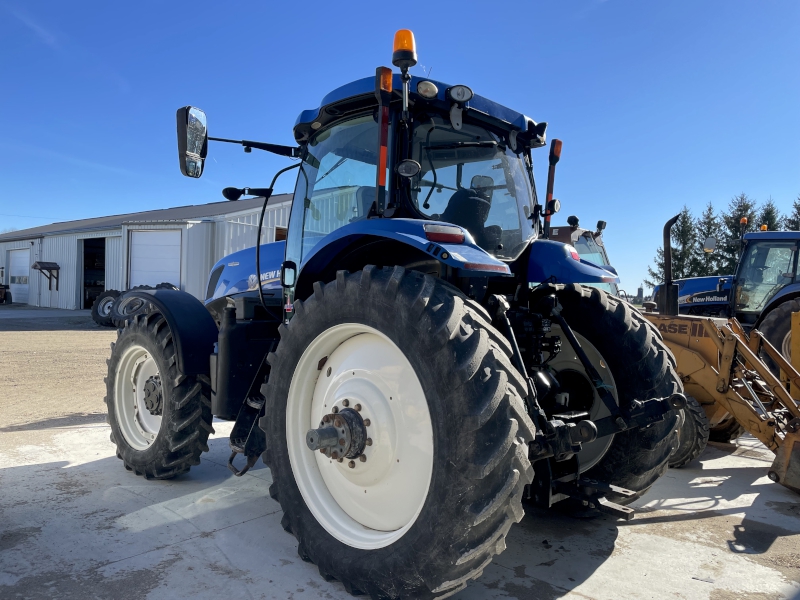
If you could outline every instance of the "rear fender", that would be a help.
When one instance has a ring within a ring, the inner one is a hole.
[[[531,244],[528,265],[527,282],[532,283],[541,283],[547,281],[564,284],[575,283],[591,284],[596,283],[619,283],[619,278],[616,273],[582,259],[578,260],[573,258],[567,246],[563,243],[549,240],[536,240]]]
[[[800,298],[800,284],[790,284],[781,289],[769,302],[763,310],[754,324],[752,328],[758,328],[759,326],[770,312],[778,306],[789,300]]]
[[[338,269],[357,270],[368,264],[383,266],[428,261],[439,264],[445,269],[451,269],[459,277],[511,276],[511,271],[507,265],[493,257],[474,243],[469,233],[465,230],[465,240],[462,244],[431,242],[426,238],[423,225],[438,222],[407,219],[371,219],[352,223],[338,229],[322,238],[309,253],[301,266],[296,289],[296,298],[302,299],[309,295],[313,282],[332,278]],[[448,222],[441,225],[453,225]]]
[[[200,375],[210,375],[210,356],[214,350],[214,344],[218,338],[218,330],[214,320],[201,302],[189,293],[177,290],[135,290],[125,295],[139,297],[154,305],[165,318],[172,334],[176,352],[178,371],[187,376]]]

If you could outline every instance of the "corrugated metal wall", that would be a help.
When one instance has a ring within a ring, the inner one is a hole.
[[[230,253],[254,246],[260,210],[256,209],[190,222],[128,223],[117,229],[56,235],[11,242],[0,242],[0,267],[4,267],[6,284],[8,277],[7,272],[8,250],[31,247],[31,262],[40,261],[56,262],[60,265],[59,290],[48,290],[48,280],[40,272],[31,270],[29,281],[29,305],[36,306],[71,309],[80,308],[83,289],[82,257],[83,239],[106,237],[105,280],[106,289],[126,290],[128,286],[128,250],[131,230],[153,230],[178,229],[182,231],[181,252],[181,288],[202,300],[209,271],[215,262]],[[261,238],[262,244],[275,241],[275,227],[288,227],[291,201],[267,207]],[[336,210],[332,205],[328,210]]]
[[[246,248],[255,246],[260,210],[238,214],[234,214],[219,218],[217,223],[214,247],[214,262],[229,254]],[[268,207],[264,217],[261,239],[262,244],[275,241],[275,227],[288,227],[291,202],[285,202]]]
[[[124,273],[125,273],[122,256],[123,252],[122,235],[106,238],[106,250],[105,265],[106,277],[105,284],[106,290],[124,290]]]

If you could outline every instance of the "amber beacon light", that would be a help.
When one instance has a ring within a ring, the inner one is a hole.
[[[417,59],[416,46],[413,31],[406,29],[401,29],[396,32],[394,40],[392,64],[404,71],[417,64]]]

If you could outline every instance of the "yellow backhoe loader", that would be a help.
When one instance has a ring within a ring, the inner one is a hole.
[[[680,441],[671,460],[671,466],[682,466],[697,457],[706,446],[710,429],[736,431],[740,428],[756,437],[776,455],[768,473],[770,479],[800,494],[800,373],[756,328],[746,332],[736,318],[724,319],[678,314],[677,294],[672,293],[671,254],[669,234],[674,218],[664,227],[665,283],[658,313],[653,312],[654,305],[650,302],[645,317],[658,329],[677,361],[677,371],[682,380],[689,402],[684,410],[684,421],[680,429]],[[793,360],[800,360],[800,312],[791,315],[793,334],[791,339]],[[766,357],[780,368],[780,376],[776,376],[764,361]]]

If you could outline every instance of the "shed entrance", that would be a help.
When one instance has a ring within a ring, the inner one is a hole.
[[[13,302],[27,304],[29,300],[29,282],[31,261],[30,260],[30,249],[10,250],[9,265],[9,281]]]
[[[87,309],[91,309],[96,299],[105,289],[105,282],[106,276],[105,265],[106,243],[105,238],[92,238],[83,240],[83,265],[82,280],[83,284],[82,301],[82,308]]]
[[[181,285],[180,269],[181,257],[181,230],[154,230],[150,231],[132,231],[130,241],[130,266],[129,289],[141,285],[153,286],[163,283],[171,283],[177,287]]]

